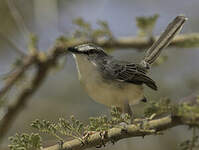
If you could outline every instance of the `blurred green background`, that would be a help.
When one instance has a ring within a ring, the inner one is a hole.
[[[185,14],[189,19],[185,25],[182,32],[186,33],[199,32],[198,26],[199,0],[130,0],[39,0],[16,0],[12,1],[0,0],[0,74],[3,75],[9,72],[12,65],[20,55],[19,51],[28,53],[27,48],[29,32],[36,34],[39,39],[39,50],[45,51],[54,44],[55,40],[61,35],[68,36],[75,30],[75,26],[72,24],[72,20],[81,17],[92,24],[95,28],[97,20],[104,20],[108,22],[111,30],[116,37],[125,36],[133,36],[137,34],[137,30],[135,19],[139,16],[150,16],[156,13],[160,15],[153,33],[158,36],[173,18],[180,14]],[[35,118],[50,120],[55,120],[61,117],[68,117],[73,114],[80,120],[85,121],[91,116],[98,116],[102,114],[109,114],[106,107],[91,100],[84,91],[79,82],[77,77],[77,73],[74,61],[70,54],[68,56],[63,69],[59,70],[53,70],[45,81],[35,95],[31,97],[27,106],[18,117],[7,135],[3,144],[5,148],[8,143],[7,138],[17,132],[32,132],[33,130],[29,125]],[[164,50],[163,55],[167,56],[168,60],[164,63],[156,67],[153,67],[150,75],[157,83],[159,90],[155,92],[145,87],[148,100],[157,100],[161,97],[168,97],[175,101],[183,97],[198,91],[199,87],[199,58],[199,52],[198,48],[190,49],[179,49],[172,48]],[[186,139],[191,135],[191,131],[187,130],[187,127],[177,127],[165,132],[163,136],[148,136],[143,139],[140,137],[127,139],[120,141],[114,145],[109,145],[102,149],[126,149],[159,150],[178,149],[177,144]],[[120,59],[138,62],[144,54],[128,48],[128,50],[122,51],[118,50],[110,53]],[[44,140],[47,145],[58,142],[52,137],[48,137],[44,136]],[[133,109],[138,112],[142,112],[143,104],[140,104]],[[17,89],[10,91],[9,99],[17,93]],[[13,9],[9,9],[15,3],[18,13]],[[0,88],[4,85],[3,81],[0,81]],[[21,16],[16,16],[19,12]],[[14,20],[14,16],[19,19]]]

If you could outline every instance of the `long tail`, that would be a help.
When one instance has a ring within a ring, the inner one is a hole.
[[[168,46],[174,37],[182,28],[182,27],[187,19],[186,17],[181,15],[182,16],[177,16],[167,27],[165,31],[160,35],[159,39],[155,42],[153,44],[146,52],[145,57],[143,59],[140,64],[145,67],[148,68],[149,68],[149,64],[150,66],[156,59],[160,54],[163,49]]]

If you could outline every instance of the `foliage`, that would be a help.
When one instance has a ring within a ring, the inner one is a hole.
[[[75,31],[73,35],[76,38],[85,39],[89,41],[95,41],[106,38],[104,39],[111,40],[113,38],[112,31],[111,33],[108,23],[105,21],[101,21],[100,19],[97,23],[99,27],[100,28],[94,29],[92,28],[91,24],[87,22],[81,18],[78,18],[73,21],[74,24],[77,25],[77,29]]]
[[[49,134],[56,137],[59,140],[63,141],[63,138],[60,136],[69,136],[75,138],[80,138],[82,136],[83,130],[83,123],[78,120],[75,119],[72,115],[69,121],[63,118],[59,118],[58,122],[55,123],[55,122],[43,120],[43,121],[38,120],[38,119],[32,122],[31,126],[35,128],[41,132],[44,133]]]
[[[49,121],[43,120],[41,121],[37,119],[38,120],[33,121],[31,125],[32,127],[37,129],[38,130],[43,133],[49,134],[54,136],[60,140],[64,140],[58,135],[57,134],[57,130],[56,125],[57,127],[56,123],[52,122],[53,121]]]
[[[30,134],[22,133],[24,134],[19,135],[21,134],[16,134],[16,135],[9,138],[9,139],[11,143],[9,146],[10,149],[13,150],[33,150],[40,149],[41,147],[41,138],[39,134],[35,134],[33,133],[29,135]]]
[[[147,106],[146,107],[145,112],[145,116],[150,116],[155,113],[156,115],[160,115],[165,113],[170,114],[177,116],[180,116],[185,118],[188,117],[192,116],[192,118],[195,118],[199,116],[199,105],[198,100],[195,100],[194,106],[193,104],[185,103],[185,102],[177,104],[171,103],[171,100],[167,98],[163,98],[158,101],[154,102],[156,101],[149,102]]]
[[[114,125],[112,126],[118,125],[118,124],[123,122],[127,124],[130,124],[131,122],[131,118],[127,113],[123,114],[121,114],[121,113],[117,107],[112,107],[111,112],[111,117],[110,124]]]
[[[82,122],[78,120],[75,119],[74,116],[71,116],[70,121],[68,121],[63,118],[59,118],[59,120],[57,124],[57,131],[61,133],[61,134],[66,136],[70,136],[74,138],[81,138],[81,137],[83,133],[83,126],[84,126]]]
[[[152,36],[152,32],[156,23],[157,20],[159,16],[158,14],[154,14],[153,16],[145,17],[146,16],[137,17],[136,19],[136,23],[139,30],[138,31],[138,35],[141,36],[147,36],[151,37]]]
[[[108,120],[107,116],[100,116],[98,117],[90,117],[89,120],[89,124],[85,127],[86,131],[105,131],[109,129],[110,127],[111,129],[111,124],[109,124],[109,120]]]
[[[89,121],[88,125],[85,125],[80,121],[74,118],[74,116],[71,116],[69,120],[63,119],[65,118],[60,118],[57,122],[42,120],[36,120],[31,123],[31,126],[39,131],[39,132],[51,135],[58,139],[58,140],[63,141],[63,137],[71,137],[83,141],[83,134],[86,132],[92,131],[99,132],[106,131],[111,128],[114,127],[118,126],[118,124],[122,122],[129,123],[130,123],[130,116],[126,114],[122,116],[120,111],[115,107],[113,107],[111,111],[111,116],[109,120],[107,116],[93,117],[89,118]],[[39,135],[38,134],[34,134],[32,133],[31,135],[25,134],[20,135],[18,134],[10,138],[11,144],[10,148],[13,150],[24,150],[32,148],[36,148],[40,147],[41,145],[41,139]]]
[[[42,120],[43,121],[38,120],[38,119],[32,122],[31,126],[37,129],[39,132],[51,135],[55,137],[60,141],[63,141],[65,137],[71,137],[79,140],[84,143],[84,134],[89,131],[100,132],[106,131],[111,128],[120,126],[120,123],[126,122],[125,123],[130,125],[131,121],[130,116],[126,114],[123,115],[116,107],[112,107],[111,114],[110,118],[106,116],[93,117],[89,118],[89,121],[87,125],[84,124],[80,121],[75,119],[72,115],[69,120],[63,119],[65,118],[60,118],[57,122]],[[199,113],[199,108],[198,110],[199,105],[195,105],[193,106],[186,103],[176,104],[172,104],[168,98],[164,98],[159,101],[155,102],[150,102],[145,110],[145,115],[148,117],[155,113],[157,115],[167,114],[171,114],[175,116],[179,116],[184,117],[192,115],[194,119],[193,113],[197,117]],[[10,138],[11,143],[10,148],[13,150],[32,148],[36,148],[41,147],[41,137],[37,134],[30,134],[32,135],[22,134],[23,135],[16,134],[15,136]],[[194,132],[192,140],[187,140],[181,143],[180,146],[183,150],[186,150],[191,144],[193,148],[197,146],[198,136],[197,137]]]
[[[144,111],[145,116],[149,117],[150,116],[153,114],[160,115],[166,113],[171,113],[175,112],[177,108],[176,107],[174,104],[172,104],[170,99],[166,98],[163,98],[158,101],[153,101],[149,102],[145,109],[145,113]]]

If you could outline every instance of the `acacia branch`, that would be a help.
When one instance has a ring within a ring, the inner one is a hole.
[[[103,141],[102,142],[102,137],[100,132],[98,132],[92,135],[83,143],[80,140],[76,139],[69,141],[64,142],[62,148],[64,150],[82,150],[87,148],[96,147],[99,145],[108,143],[108,142],[112,142],[112,143],[122,139],[133,137],[143,137],[147,135],[152,135],[157,134],[160,132],[158,131],[163,131],[176,126],[181,125],[198,126],[199,124],[199,117],[197,118],[192,118],[191,116],[188,118],[178,116],[174,116],[168,115],[168,116],[153,120],[149,121],[144,121],[141,123],[134,124],[128,125],[126,129],[118,128],[113,128],[107,131],[105,134]],[[45,148],[43,149],[46,150],[58,150],[60,149],[60,145],[56,145]]]
[[[24,58],[23,65],[18,68],[14,73],[12,73],[11,77],[6,81],[6,85],[0,90],[0,98],[4,96],[4,95],[16,82],[22,75],[23,77],[24,72],[32,65],[34,64],[35,60],[35,56],[31,55],[32,56],[28,56]]]
[[[25,56],[23,63],[21,67],[17,68],[3,88],[0,91],[0,98],[2,98],[8,91],[25,72],[25,71],[29,69],[30,66],[35,65],[36,65],[37,72],[32,81],[29,87],[25,88],[17,98],[15,104],[11,106],[8,106],[7,111],[3,117],[0,121],[0,139],[2,139],[7,132],[16,117],[26,104],[29,97],[36,92],[36,91],[44,80],[47,75],[49,70],[54,67],[60,55],[62,55],[67,52],[67,47],[75,45],[82,43],[87,41],[74,40],[69,42],[70,41],[61,41],[60,39],[59,44],[57,44],[53,49],[49,50],[44,60],[42,56],[41,58],[39,52],[38,53],[33,55]],[[153,44],[153,42],[145,38],[135,37],[122,37],[109,41],[110,40],[94,42],[97,44],[105,48],[133,48],[141,50],[147,48]],[[194,47],[199,46],[199,33],[194,33],[196,34],[188,34],[180,35],[176,36],[169,46],[172,47]]]

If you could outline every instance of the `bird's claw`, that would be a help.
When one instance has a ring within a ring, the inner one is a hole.
[[[58,143],[59,147],[59,150],[63,150],[63,144],[64,144],[63,140],[60,140]]]
[[[97,148],[101,148],[102,146],[105,147],[106,145],[105,139],[107,139],[108,133],[108,131],[103,131],[99,133],[99,134],[101,138],[101,143],[97,146],[95,147]]]

